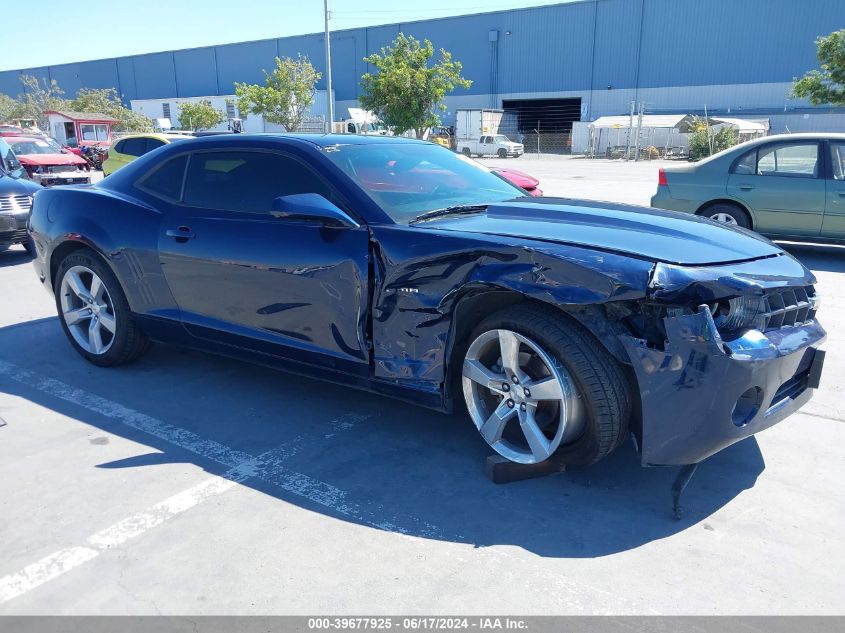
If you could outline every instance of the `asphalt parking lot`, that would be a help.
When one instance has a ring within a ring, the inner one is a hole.
[[[829,333],[826,372],[816,397],[800,414],[705,461],[686,491],[682,521],[672,519],[669,489],[676,472],[669,469],[642,469],[630,443],[593,468],[497,487],[484,476],[485,445],[467,418],[444,416],[381,397],[207,355],[158,346],[135,365],[101,370],[81,360],[63,337],[51,298],[40,286],[22,249],[0,253],[0,418],[7,423],[0,427],[0,614],[751,614],[842,614],[845,591],[845,456],[845,407],[842,396],[845,337],[845,248],[789,244],[787,248],[817,274],[822,302],[820,318]],[[517,160],[485,159],[536,175],[546,193],[645,204],[656,186],[659,162],[625,163],[525,156]]]

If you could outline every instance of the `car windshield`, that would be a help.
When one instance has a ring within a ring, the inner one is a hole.
[[[62,147],[50,139],[32,138],[21,138],[9,137],[7,140],[11,146],[16,155],[50,154],[62,153]]]
[[[502,135],[496,135],[494,138],[494,142],[501,143],[509,142],[509,140],[506,136]]]
[[[440,209],[460,206],[485,205],[524,196],[524,192],[494,174],[474,161],[438,145],[426,143],[375,143],[359,145],[339,145],[328,148],[326,155],[361,186],[365,191],[396,223],[405,224],[422,214]]]

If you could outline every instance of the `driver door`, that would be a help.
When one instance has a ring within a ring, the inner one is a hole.
[[[367,372],[369,355],[366,336],[369,237],[367,227],[329,227],[315,221],[271,215],[272,201],[279,196],[315,192],[336,203],[343,204],[332,187],[302,160],[283,153],[243,149],[196,151],[188,159],[181,202],[163,205],[164,216],[159,235],[159,255],[164,275],[180,310],[182,322],[193,336],[279,356],[361,373]]]

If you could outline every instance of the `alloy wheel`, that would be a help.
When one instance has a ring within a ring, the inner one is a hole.
[[[738,226],[737,220],[731,215],[727,213],[716,213],[708,217],[711,218],[710,219],[730,225]]]
[[[68,329],[77,344],[89,354],[98,355],[106,354],[113,344],[117,326],[117,322],[111,297],[107,288],[100,277],[93,271],[85,266],[77,265],[68,269],[63,276],[60,289],[60,302],[62,314]]]
[[[518,333],[507,329],[496,329],[482,333],[471,344],[465,357],[462,373],[463,390],[468,410],[476,427],[493,450],[511,461],[528,464],[541,462],[551,456],[561,444],[574,440],[584,431],[585,415],[576,387],[566,369],[555,362],[537,343]]]

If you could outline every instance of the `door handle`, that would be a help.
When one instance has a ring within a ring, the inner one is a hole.
[[[838,192],[839,197],[841,197],[845,198],[845,192]]]
[[[743,184],[739,185],[739,188],[744,191],[749,191],[753,189],[753,186],[749,184]]]
[[[166,236],[174,238],[178,243],[184,243],[191,239],[195,237],[195,234],[191,231],[189,227],[181,226],[176,229],[169,229],[165,231]]]

